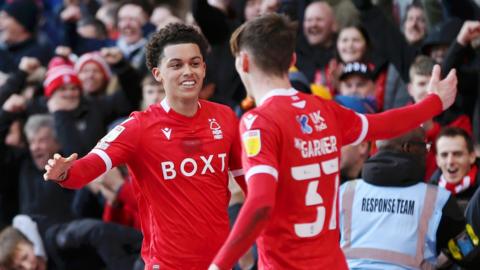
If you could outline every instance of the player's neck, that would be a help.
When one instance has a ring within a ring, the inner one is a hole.
[[[257,105],[267,93],[274,89],[290,89],[292,86],[287,76],[281,77],[265,76],[267,77],[260,77],[257,79],[253,79],[251,84],[252,90],[252,95]]]
[[[187,100],[173,99],[167,99],[167,101],[169,105],[176,113],[189,117],[191,117],[195,115],[198,109],[198,98],[196,99]]]

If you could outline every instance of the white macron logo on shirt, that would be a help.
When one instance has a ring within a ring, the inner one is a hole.
[[[244,118],[244,122],[247,129],[250,129],[252,126],[257,117],[257,115],[250,114],[248,115]]]
[[[165,129],[161,129],[164,134],[168,140],[170,140],[171,132],[172,130],[169,128],[163,128]]]

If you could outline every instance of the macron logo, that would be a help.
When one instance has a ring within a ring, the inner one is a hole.
[[[169,128],[163,128],[165,129],[161,129],[164,134],[167,138],[168,140],[170,139],[171,131],[173,131]]]
[[[299,101],[299,102],[292,103],[292,107],[293,106],[297,108],[302,109],[305,107],[306,103],[306,102],[304,99],[303,101]]]
[[[257,115],[254,115],[251,114],[247,115],[244,119],[245,127],[246,125],[247,129],[250,129],[252,126],[257,117]]]

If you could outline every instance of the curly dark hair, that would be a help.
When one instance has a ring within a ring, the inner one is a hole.
[[[158,67],[163,56],[164,48],[169,45],[174,45],[188,43],[196,44],[199,48],[204,60],[208,46],[207,42],[203,36],[192,26],[180,23],[170,23],[152,35],[146,45],[146,57],[147,67],[151,70],[156,67]]]

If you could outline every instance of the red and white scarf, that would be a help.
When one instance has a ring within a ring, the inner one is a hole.
[[[463,179],[457,183],[450,183],[444,178],[443,173],[440,177],[440,179],[438,185],[448,190],[454,194],[457,194],[462,192],[475,185],[477,173],[477,166],[473,165],[471,169],[467,175],[463,177]]]

